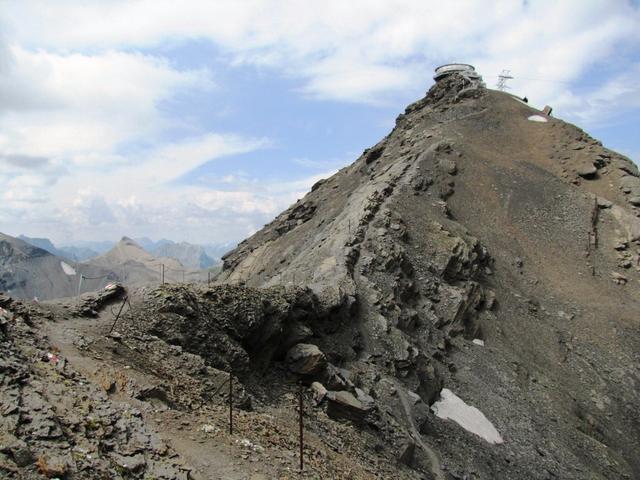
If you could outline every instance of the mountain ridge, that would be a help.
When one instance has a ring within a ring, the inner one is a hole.
[[[538,478],[545,469],[565,478],[628,478],[640,473],[639,435],[621,436],[626,424],[640,425],[639,415],[627,406],[640,403],[637,393],[610,371],[617,367],[635,379],[633,353],[639,349],[637,314],[640,309],[640,215],[635,198],[640,188],[637,167],[627,158],[608,149],[575,126],[545,115],[509,94],[489,90],[456,74],[435,83],[426,97],[408,106],[391,133],[349,166],[313,186],[310,192],[223,258],[222,283],[267,287],[279,285],[308,285],[331,313],[329,324],[314,328],[314,344],[339,368],[359,371],[363,382],[359,387],[387,408],[396,401],[381,392],[385,380],[420,396],[414,415],[433,406],[444,384],[472,405],[478,405],[505,439],[499,450],[469,439],[469,434],[427,414],[424,439],[459,478],[473,470],[482,478]],[[540,417],[562,419],[553,429],[540,430]],[[535,445],[544,452],[544,458],[529,446]],[[609,446],[601,452],[599,441]]]

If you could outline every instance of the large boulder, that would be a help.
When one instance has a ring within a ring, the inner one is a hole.
[[[363,402],[351,393],[347,391],[330,391],[325,395],[328,402],[327,407],[327,415],[331,418],[336,420],[345,419],[353,422],[357,424],[362,424],[366,416],[372,409],[371,405]]]
[[[327,361],[324,354],[316,345],[300,343],[293,347],[287,352],[286,361],[291,372],[302,375],[312,375],[320,372],[326,367]]]

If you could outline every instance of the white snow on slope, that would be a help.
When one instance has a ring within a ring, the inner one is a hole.
[[[70,275],[76,275],[76,270],[71,266],[63,261],[61,261],[60,264],[65,274]]]
[[[480,410],[475,407],[468,405],[450,390],[445,388],[440,392],[440,400],[434,403],[431,408],[435,415],[443,419],[450,419],[457,423],[465,429],[479,436],[488,442],[494,444],[502,444],[504,441],[499,433],[493,425]]]
[[[528,120],[535,122],[539,122],[544,123],[548,122],[548,120],[546,117],[539,115],[533,115],[528,117]]]

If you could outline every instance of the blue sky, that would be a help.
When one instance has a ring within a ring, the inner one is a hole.
[[[359,154],[389,132],[397,115],[431,86],[433,66],[453,60],[474,63],[491,88],[503,67],[512,71],[511,92],[528,96],[534,106],[553,105],[555,115],[578,125],[637,162],[640,157],[640,6],[631,1],[480,1],[440,2],[401,0],[339,2],[190,0],[74,1],[0,1],[0,232],[48,237],[60,244],[83,240],[116,239],[125,234],[206,243],[239,240],[252,233],[301,196],[315,181],[352,162]]]

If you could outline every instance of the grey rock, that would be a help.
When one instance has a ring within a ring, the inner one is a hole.
[[[314,382],[311,384],[311,388],[313,395],[314,401],[316,405],[320,405],[324,400],[328,392],[326,388],[322,384],[318,382]]]
[[[139,472],[145,469],[147,463],[145,458],[143,454],[127,455],[122,455],[115,453],[110,454],[110,456],[119,467],[129,472]]]
[[[599,208],[604,209],[610,208],[613,204],[612,202],[606,199],[601,197],[597,197],[597,204]]]
[[[337,419],[342,419],[351,421],[357,424],[363,423],[366,416],[371,410],[371,407],[365,405],[351,393],[346,391],[338,391],[340,392],[329,391],[326,396],[328,402],[327,407],[327,414],[330,418]]]
[[[299,343],[303,343],[310,339],[313,335],[313,331],[307,326],[298,322],[297,322],[290,326],[287,332],[287,335],[281,346],[282,349],[287,350]]]
[[[445,172],[451,175],[455,175],[456,174],[458,169],[456,164],[453,160],[445,158],[441,158],[438,163],[439,163],[440,168]]]
[[[316,345],[300,343],[291,348],[287,353],[286,360],[289,370],[295,373],[303,375],[310,375],[318,373],[326,367],[327,362],[324,354]]]
[[[576,171],[578,175],[584,178],[592,178],[596,175],[597,171],[597,168],[592,164],[584,164],[584,165],[577,166]]]
[[[345,390],[349,389],[352,385],[348,378],[344,375],[342,371],[333,365],[328,363],[323,371],[319,376],[319,378],[328,389],[333,390]]]
[[[411,468],[414,466],[415,456],[415,450],[416,446],[414,441],[410,441],[403,445],[399,451],[398,460],[399,462]]]

